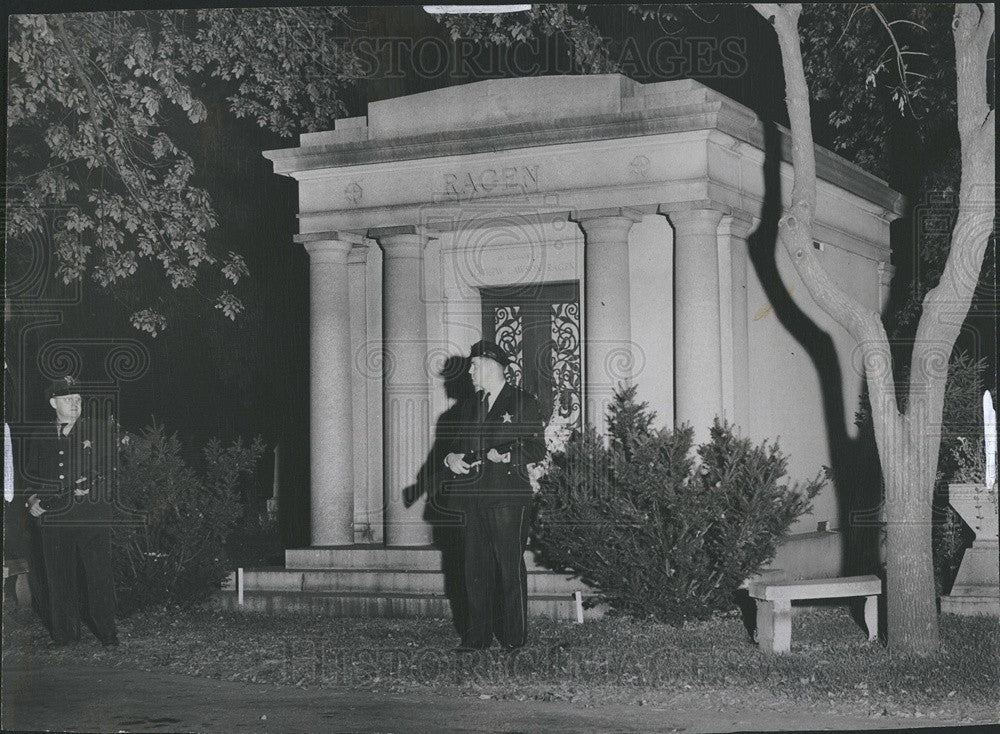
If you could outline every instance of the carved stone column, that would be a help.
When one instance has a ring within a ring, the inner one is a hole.
[[[606,434],[606,413],[619,383],[630,384],[636,357],[631,332],[630,290],[628,236],[633,224],[641,219],[640,213],[627,209],[610,209],[582,213],[577,219],[585,235],[585,341],[585,380],[584,393],[585,419],[593,424],[601,435]]]
[[[722,211],[703,208],[670,212],[668,216],[674,230],[675,296],[675,419],[677,423],[687,422],[693,426],[696,444],[706,440],[714,418],[723,415],[722,354],[721,344],[718,233]]]
[[[351,309],[352,352],[354,360],[353,386],[354,484],[354,538],[356,543],[379,543],[384,541],[382,417],[381,413],[383,393],[381,365],[378,359],[382,352],[381,325],[381,263],[376,242],[367,239],[355,244],[348,257]]]
[[[353,517],[354,507],[352,419],[352,367],[349,290],[348,285],[348,256],[353,243],[340,239],[335,232],[325,234],[330,238],[307,241],[303,243],[310,257],[310,403],[311,545],[340,545],[353,543]]]
[[[425,497],[406,508],[403,494],[416,485],[420,470],[428,455],[431,429],[429,379],[426,371],[427,345],[426,309],[422,292],[423,249],[429,238],[410,227],[400,227],[374,233],[384,252],[383,277],[384,378],[384,479],[385,543],[394,546],[428,545],[431,541],[431,527],[423,518]]]
[[[723,415],[729,422],[741,427],[746,432],[752,431],[749,422],[749,342],[747,296],[748,250],[747,237],[752,228],[752,217],[739,211],[723,217],[719,229],[718,243],[720,286],[720,325],[722,368],[722,397]]]

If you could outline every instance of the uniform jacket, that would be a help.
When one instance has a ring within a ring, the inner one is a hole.
[[[445,468],[442,486],[450,506],[457,507],[471,503],[502,504],[526,504],[532,501],[532,492],[526,464],[540,461],[546,454],[541,417],[536,398],[506,382],[487,414],[481,391],[463,401],[442,455],[462,453],[467,461],[482,459],[482,464],[467,475],[456,475]],[[502,454],[510,452],[510,463],[494,463],[485,457],[492,447]]]
[[[26,453],[25,482],[30,493],[37,494],[46,513],[40,518],[43,524],[82,524],[110,519],[113,515],[114,493],[117,476],[117,445],[113,423],[89,418],[85,413],[76,422],[68,435],[63,435],[53,423],[29,442]]]

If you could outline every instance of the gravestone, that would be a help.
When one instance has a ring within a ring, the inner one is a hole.
[[[1000,617],[1000,547],[998,543],[998,489],[996,479],[996,415],[993,409],[990,392],[984,394],[985,475],[983,484],[949,484],[949,502],[976,535],[973,545],[965,553],[950,594],[941,598],[941,611],[965,615],[986,614]]]
[[[996,485],[989,487],[979,484],[953,484],[949,486],[951,504],[976,535],[973,545],[965,553],[950,594],[941,598],[941,611],[966,615],[979,614],[989,614],[1000,617],[1000,557],[998,553],[998,498]]]

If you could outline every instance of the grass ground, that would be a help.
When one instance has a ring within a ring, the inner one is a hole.
[[[529,645],[515,656],[493,652],[461,657],[451,652],[458,639],[447,620],[346,619],[312,616],[268,616],[210,609],[182,610],[159,609],[138,613],[119,622],[120,648],[105,651],[86,631],[83,642],[68,648],[50,648],[43,627],[26,611],[4,614],[3,656],[23,656],[49,662],[62,660],[183,673],[197,676],[301,687],[346,687],[391,693],[435,688],[481,697],[511,699],[570,700],[587,706],[608,703],[657,704],[680,695],[705,697],[706,705],[775,697],[795,706],[880,716],[955,716],[981,722],[1000,720],[1000,619],[941,616],[942,650],[932,658],[916,659],[892,654],[880,644],[870,644],[845,607],[806,608],[794,617],[791,654],[780,656],[765,655],[752,644],[737,612],[678,628],[650,622],[608,618],[582,624],[533,619]]]

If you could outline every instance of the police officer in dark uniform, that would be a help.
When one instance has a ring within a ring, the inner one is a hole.
[[[524,560],[533,495],[526,466],[546,456],[542,422],[536,398],[506,382],[503,367],[511,361],[509,355],[494,342],[483,340],[472,346],[469,372],[477,392],[463,402],[443,460],[452,478],[443,482],[449,508],[461,516],[469,622],[459,652],[489,648],[495,635],[503,647],[513,650],[525,644],[527,637],[527,575]],[[497,573],[502,596],[501,623],[496,630],[493,624],[494,590],[497,586]]]
[[[113,420],[84,408],[82,396],[71,377],[53,382],[46,393],[56,416],[55,425],[30,443],[25,481],[33,488],[27,503],[28,510],[40,525],[49,599],[50,632],[54,643],[61,645],[80,640],[79,601],[77,583],[78,563],[82,564],[86,580],[86,597],[90,620],[96,635],[106,647],[118,644],[115,617],[115,599],[110,551],[110,525],[114,516],[112,493],[114,487],[117,449]]]

